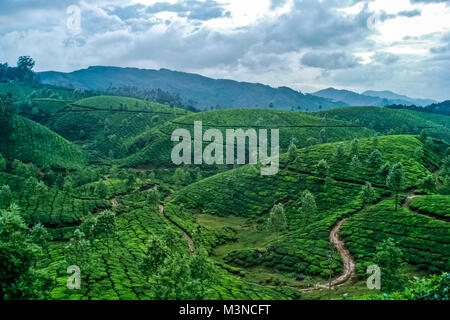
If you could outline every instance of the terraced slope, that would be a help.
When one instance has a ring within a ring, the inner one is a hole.
[[[26,162],[32,162],[37,165],[43,167],[66,168],[81,168],[86,162],[84,154],[80,148],[47,128],[33,121],[20,116],[14,116],[8,120],[8,127],[4,134],[0,135],[0,152],[10,159],[17,159]]]
[[[202,121],[204,131],[211,128],[217,128],[224,134],[226,129],[242,129],[246,130],[250,128],[276,129],[280,129],[280,147],[282,151],[286,151],[292,138],[296,139],[297,146],[302,147],[327,141],[349,140],[355,137],[368,137],[374,134],[372,130],[355,126],[347,122],[334,120],[326,120],[300,112],[290,112],[267,110],[239,109],[235,110],[227,110],[213,111],[191,114],[166,123],[143,133],[134,138],[129,140],[128,147],[132,155],[119,162],[126,166],[133,166],[145,164],[159,165],[164,164],[170,164],[170,154],[174,144],[170,139],[172,133],[175,129],[184,128],[190,131],[193,138],[193,126],[195,121]]]
[[[398,110],[386,108],[372,107],[352,107],[350,108],[341,108],[329,110],[317,113],[322,116],[326,115],[329,119],[336,119],[348,121],[354,124],[359,125],[373,129],[382,134],[392,133],[397,134],[419,134],[423,128],[431,128],[427,131],[434,137],[450,141],[450,116],[432,114],[407,110]]]
[[[417,185],[419,179],[429,173],[427,166],[438,156],[432,146],[426,146],[414,136],[386,136],[375,139],[361,139],[359,157],[362,166],[355,168],[350,166],[351,156],[347,155],[336,159],[333,155],[338,145],[330,143],[301,149],[297,152],[297,160],[293,163],[287,162],[287,155],[281,155],[281,170],[277,176],[261,176],[256,166],[246,166],[213,176],[188,186],[175,195],[172,203],[181,204],[198,212],[222,216],[243,216],[260,224],[264,223],[266,215],[275,203],[283,203],[288,221],[288,230],[275,239],[266,239],[252,245],[232,248],[220,256],[225,262],[242,267],[249,268],[262,265],[269,268],[286,272],[302,272],[327,278],[330,229],[344,217],[358,213],[363,207],[358,195],[367,180],[373,184],[378,200],[388,195],[384,180],[376,168],[371,168],[366,161],[374,148],[378,148],[382,153],[383,162],[402,162],[405,174],[405,188],[409,189]],[[302,214],[300,196],[305,189],[315,194],[318,210],[317,214],[308,218]],[[322,159],[326,159],[330,166],[331,180],[326,184],[323,177],[318,176],[315,166]],[[201,229],[196,228],[192,218],[186,216],[178,219],[182,225],[192,229],[192,234],[201,233]],[[416,159],[411,155],[418,146],[426,148],[427,159]],[[334,276],[341,273],[341,264],[332,267]],[[351,143],[344,143],[344,149],[348,150]],[[443,264],[441,255],[439,264]],[[336,257],[336,261],[340,262],[340,257]]]
[[[50,121],[50,128],[59,133],[71,141],[75,141],[83,146],[88,151],[93,159],[124,156],[127,154],[127,140],[152,127],[183,114],[188,114],[185,110],[145,101],[137,99],[112,96],[98,96],[80,100],[59,111]]]

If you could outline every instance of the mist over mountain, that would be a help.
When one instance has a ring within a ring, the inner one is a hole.
[[[270,106],[279,110],[306,110],[311,111],[345,106],[345,103],[299,92],[287,87],[274,88],[267,85],[256,83],[240,82],[222,79],[213,79],[196,74],[173,71],[167,69],[153,70],[145,69],[96,66],[68,73],[56,72],[52,71],[40,73],[41,81],[46,84],[72,88],[81,88],[91,90],[105,91],[113,87],[135,87],[148,90],[159,89],[178,95],[185,101],[194,100],[194,107],[200,110],[215,108],[266,108]]]
[[[400,95],[388,90],[382,91],[377,91],[370,90],[363,92],[362,95],[374,97],[377,97],[390,100],[391,101],[397,101],[397,104],[405,104],[401,102],[407,102],[412,105],[422,106],[426,106],[437,102],[436,100],[430,99],[421,99],[411,98],[407,96],[403,95]]]

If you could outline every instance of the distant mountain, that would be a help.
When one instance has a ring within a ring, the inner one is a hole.
[[[436,100],[430,99],[418,99],[407,97],[409,96],[401,95],[397,94],[391,91],[376,91],[370,90],[362,93],[362,95],[374,97],[378,97],[392,101],[395,103],[400,104],[399,101],[408,102],[408,104],[412,105],[421,106],[426,106],[437,102]]]
[[[415,99],[389,91],[366,91],[361,94],[352,91],[344,90],[340,90],[332,88],[328,88],[314,93],[312,95],[330,99],[336,102],[338,101],[346,103],[349,106],[377,106],[381,107],[389,105],[411,105],[424,106],[437,102],[430,99]]]
[[[331,99],[333,101],[338,102],[344,102],[348,106],[383,106],[386,104],[384,100],[378,97],[374,97],[366,96],[347,90],[340,90],[332,88],[328,88],[323,90],[318,91],[312,94],[319,97]]]
[[[271,103],[275,109],[284,110],[300,107],[304,110],[314,111],[320,108],[326,109],[344,106],[345,103],[332,101],[329,99],[302,93],[286,87],[275,88],[257,83],[239,82],[231,80],[213,79],[196,74],[173,71],[165,69],[155,70],[97,66],[68,73],[64,73],[51,71],[39,73],[42,83],[71,88],[80,88],[99,91],[105,91],[113,87],[134,87],[147,90],[156,89],[161,89],[173,94],[177,94],[185,101],[195,101],[194,107],[201,110],[213,108],[267,108]]]

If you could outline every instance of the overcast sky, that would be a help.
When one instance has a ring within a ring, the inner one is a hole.
[[[196,73],[215,78],[227,78],[242,81],[259,82],[275,86],[288,86],[303,92],[311,92],[328,87],[344,88],[360,92],[368,89],[379,90],[391,90],[414,97],[425,97],[440,100],[450,99],[450,0],[376,0],[368,1],[346,0],[169,0],[165,1],[141,0],[86,1],[62,0],[55,1],[39,0],[0,0],[0,61],[14,64],[19,55],[30,55],[37,61],[36,70],[71,71],[93,65],[102,65],[159,69],[163,68]],[[77,28],[77,7],[80,13],[80,29]]]

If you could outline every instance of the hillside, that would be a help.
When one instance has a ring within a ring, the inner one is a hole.
[[[285,272],[304,273],[316,277],[326,278],[329,232],[337,222],[348,216],[354,216],[345,229],[345,236],[350,236],[350,252],[356,254],[357,272],[361,275],[365,275],[366,256],[372,257],[373,247],[387,236],[378,236],[380,232],[391,235],[391,224],[395,225],[395,237],[403,237],[400,246],[406,250],[408,263],[420,265],[428,271],[446,270],[450,240],[448,226],[443,222],[424,217],[417,217],[405,209],[395,212],[393,201],[385,184],[385,177],[367,161],[375,147],[381,151],[383,163],[401,162],[404,166],[406,190],[414,189],[420,179],[429,173],[428,166],[438,164],[444,150],[423,143],[411,136],[386,136],[375,139],[361,139],[358,154],[361,163],[357,169],[350,165],[352,156],[348,154],[338,158],[333,155],[339,143],[318,145],[298,150],[296,161],[289,162],[286,154],[281,156],[281,172],[275,176],[263,176],[250,165],[213,176],[182,189],[172,200],[174,204],[181,204],[192,210],[193,217],[178,214],[178,222],[193,234],[200,232],[194,222],[210,227],[241,216],[242,220],[234,225],[238,233],[238,243],[220,246],[213,251],[213,257],[229,264],[243,268],[250,273],[264,270],[274,275]],[[268,232],[262,227],[272,206],[278,203],[283,203],[287,219],[287,229],[282,235]],[[378,200],[389,199],[370,209],[364,210],[359,194],[366,181],[372,182]],[[317,212],[309,216],[303,212],[301,198],[305,190],[311,191],[317,204]],[[331,180],[327,181],[315,168],[322,158],[328,161]],[[415,159],[413,155],[417,147],[425,148],[425,158]],[[341,270],[341,261],[333,267],[333,274],[337,275]],[[350,143],[344,143],[344,150],[350,150]],[[432,230],[433,235],[427,236],[425,230]],[[424,253],[431,249],[431,254],[419,253],[419,247]],[[402,224],[406,226],[406,234],[401,228]],[[360,221],[371,221],[368,226]],[[369,242],[363,242],[366,237],[370,238]]]
[[[50,128],[71,141],[75,141],[88,151],[92,159],[112,158],[126,155],[127,151],[125,143],[128,139],[157,125],[180,115],[187,114],[186,110],[171,107],[155,103],[137,99],[123,97],[109,96],[96,96],[77,101],[58,111],[49,121]]]
[[[122,165],[131,166],[146,164],[158,165],[165,164],[170,164],[170,156],[174,143],[169,139],[174,129],[187,128],[193,137],[193,127],[194,121],[201,121],[205,130],[209,128],[218,128],[223,134],[227,128],[236,129],[241,128],[246,130],[250,128],[259,129],[257,128],[279,129],[279,141],[281,150],[286,151],[292,138],[296,140],[296,145],[300,147],[330,141],[349,140],[355,137],[367,137],[375,134],[372,130],[358,127],[343,121],[323,119],[300,112],[292,112],[268,110],[234,109],[228,110],[210,111],[190,114],[165,123],[139,135],[129,140],[127,148],[132,155],[119,161]]]
[[[69,73],[65,73],[49,71],[40,73],[41,80],[44,84],[48,84],[71,88],[79,88],[104,91],[110,87],[136,87],[142,89],[160,89],[175,94],[179,94],[184,101],[191,100],[196,102],[195,107],[204,110],[212,108],[267,108],[271,102],[276,109],[289,110],[299,106],[303,109],[316,110],[321,106],[325,109],[344,105],[329,100],[295,91],[287,87],[273,88],[264,84],[240,82],[222,79],[213,79],[198,75],[162,69],[158,70],[149,70],[133,68],[126,68],[95,66]]]
[[[401,95],[397,94],[391,91],[386,90],[384,91],[379,91],[369,90],[364,92],[363,91],[362,95],[374,97],[378,97],[384,99],[388,99],[390,103],[402,104],[409,105],[414,105],[421,106],[423,107],[437,102],[437,101],[430,99],[418,99],[407,97],[409,96]]]
[[[437,101],[429,99],[416,99],[394,93],[390,91],[366,91],[360,94],[349,90],[340,90],[333,88],[328,88],[314,93],[312,94],[316,96],[330,99],[336,102],[344,102],[348,106],[376,106],[381,107],[394,104],[403,105],[410,105],[414,104],[420,106],[426,106]]]
[[[14,116],[8,120],[6,131],[4,127],[0,136],[0,153],[11,159],[17,159],[26,162],[31,162],[42,167],[67,168],[79,168],[85,164],[85,154],[76,146],[47,128],[33,121],[20,116]]]
[[[331,119],[337,119],[342,120],[373,129],[382,134],[419,134],[424,128],[431,136],[450,141],[450,117],[448,116],[405,110],[399,110],[387,108],[367,107],[352,107],[350,108],[342,108],[316,113],[312,113],[321,116],[326,116]]]

